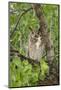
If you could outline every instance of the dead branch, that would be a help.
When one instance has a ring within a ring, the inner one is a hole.
[[[39,64],[41,63],[36,60],[34,60],[21,54],[20,54],[18,50],[14,49],[10,49],[10,56],[14,56],[13,55],[20,57],[20,60],[24,61],[22,60],[29,60],[27,61],[33,65],[35,64]]]
[[[32,9],[33,8],[30,8],[26,10],[20,15],[19,16],[15,26],[14,29],[11,34],[10,37],[12,37],[14,32],[16,31],[17,27],[22,16]]]
[[[15,14],[19,13],[20,15],[20,12],[24,12],[28,9],[10,9],[9,12],[11,14]],[[31,9],[32,9],[32,8],[31,7]]]

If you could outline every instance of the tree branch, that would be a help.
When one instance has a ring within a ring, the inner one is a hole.
[[[20,15],[20,12],[24,12],[28,9],[10,9],[9,12],[11,14],[15,14],[19,13]],[[31,9],[32,9],[32,8],[31,7]]]
[[[25,56],[19,53],[19,51],[15,49],[10,49],[10,56],[16,55],[17,56],[21,58],[19,59],[23,61],[24,60],[29,60],[27,61],[33,65],[36,64],[40,64],[40,62],[38,62],[38,61]]]
[[[19,16],[15,26],[14,29],[11,34],[10,37],[12,37],[14,32],[15,32],[20,20],[22,16],[32,9],[33,8],[30,8],[26,10],[20,15]]]

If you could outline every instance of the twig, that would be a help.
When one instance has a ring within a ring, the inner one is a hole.
[[[38,62],[38,61],[27,57],[19,53],[19,51],[14,49],[10,49],[10,56],[16,55],[21,58],[22,62],[24,60],[29,60],[27,61],[33,65],[36,64],[40,64],[40,62]]]
[[[33,8],[30,8],[26,10],[20,15],[19,16],[15,26],[14,29],[11,34],[10,37],[12,37],[14,32],[15,32],[20,20],[22,16],[28,12],[28,11],[32,9]]]
[[[9,12],[11,14],[16,14],[17,12],[20,13],[21,11],[24,12],[27,10],[25,9],[10,9]]]

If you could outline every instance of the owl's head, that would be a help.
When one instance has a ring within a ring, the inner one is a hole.
[[[30,34],[30,41],[33,43],[35,43],[41,40],[41,38],[37,31],[32,31]]]

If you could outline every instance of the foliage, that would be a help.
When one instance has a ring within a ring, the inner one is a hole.
[[[12,34],[12,37],[10,37],[10,45],[17,49],[22,55],[26,55],[26,53],[28,42],[28,36],[31,30],[28,28],[31,27],[35,30],[38,30],[39,26],[39,22],[36,16],[34,11],[33,10],[33,9],[30,10],[22,16],[19,23],[18,24],[18,25],[13,34],[12,33],[15,27],[17,21],[19,17],[23,12],[29,8],[32,8],[32,5],[31,4],[21,3],[10,3],[10,12],[11,10],[9,18],[10,28],[10,34]],[[39,80],[43,80],[45,79],[47,74],[48,74],[49,70],[48,64],[45,62],[45,58],[44,57],[41,61],[40,59],[40,65],[41,66],[37,65],[32,66],[28,61],[29,60],[24,60],[22,61],[19,57],[15,56],[14,56],[10,58],[9,67],[9,86],[12,87],[33,86],[37,85],[37,81]],[[58,34],[59,30],[58,29],[59,25],[58,27],[58,5],[42,5],[43,9],[43,12],[45,16],[48,27],[48,31],[51,32],[52,38],[54,42],[52,43],[54,43],[55,57],[56,57],[55,60],[57,60],[58,63],[58,57],[55,56],[58,55],[58,37],[59,39]]]
[[[37,82],[40,75],[40,80],[44,80],[45,78],[46,73],[48,73],[48,66],[46,62],[43,61],[45,60],[42,60],[41,65],[41,67],[37,65],[36,65],[32,67],[32,65],[27,62],[29,61],[25,60],[21,62],[20,58],[16,57],[11,58],[14,60],[11,62],[10,63],[10,87],[14,87],[27,86],[32,86],[38,84],[35,82]],[[41,68],[41,72],[40,74],[40,70]]]

